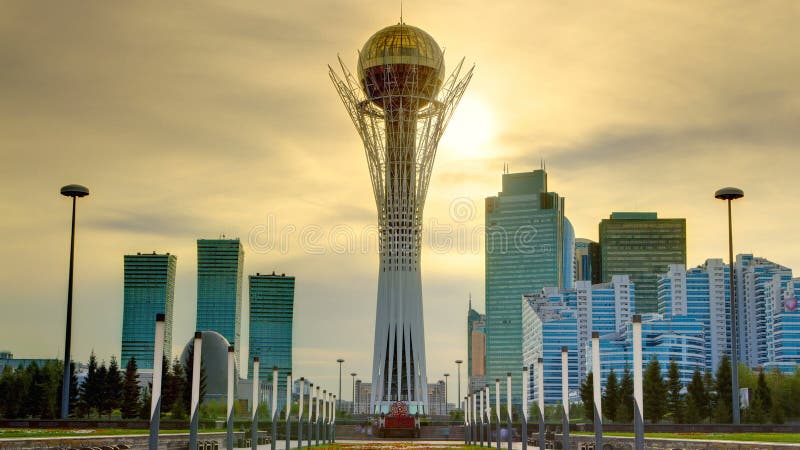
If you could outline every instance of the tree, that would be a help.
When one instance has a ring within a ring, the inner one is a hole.
[[[681,391],[683,388],[680,378],[680,371],[677,362],[672,358],[668,369],[667,392],[667,410],[668,416],[672,418],[673,423],[684,423],[685,419],[684,414],[685,410],[684,399]]]
[[[138,383],[138,370],[135,357],[133,357],[127,362],[122,389],[121,415],[123,419],[132,419],[137,417],[139,410],[140,389]]]
[[[759,423],[764,423],[772,411],[772,394],[766,382],[764,371],[762,369],[758,376],[755,390],[750,406],[748,409],[748,421]]]
[[[717,400],[716,385],[716,381],[713,374],[710,370],[706,370],[703,375],[703,384],[707,400],[707,404],[703,410],[704,417],[711,419],[714,412]]]
[[[168,362],[165,355],[162,360],[162,366],[161,397],[161,409],[162,415],[171,410],[176,400],[182,396],[182,388],[176,389],[176,385],[182,386],[182,384],[176,382],[175,377],[176,365],[173,365],[172,370],[170,370],[169,360]],[[180,366],[176,358],[175,363]]]
[[[691,382],[687,387],[686,404],[686,411],[685,418],[687,423],[701,423],[708,415],[708,398],[703,381],[703,378],[699,370],[695,370]]]
[[[609,373],[606,384],[605,392],[603,396],[603,411],[607,418],[612,421],[617,421],[617,412],[620,401],[619,396],[619,387],[616,375],[612,367]]]
[[[95,386],[96,392],[95,404],[94,406],[97,410],[99,416],[100,416],[107,412],[110,414],[109,404],[105,401],[106,387],[108,379],[108,369],[103,361],[96,372],[97,382]]]
[[[715,389],[717,394],[713,414],[713,418],[716,423],[732,423],[732,377],[730,360],[725,353],[720,362],[716,375]]]
[[[619,402],[616,410],[617,420],[621,422],[630,423],[633,419],[634,402],[633,395],[633,381],[632,374],[629,368],[626,365],[618,392],[618,398]]]
[[[594,421],[594,413],[593,390],[593,373],[590,371],[587,375],[584,381],[579,388],[580,396],[584,406],[584,415],[587,420]]]
[[[139,418],[143,420],[149,420],[151,413],[151,396],[152,384],[148,382],[148,386],[142,390],[141,395],[141,399],[139,403]]]
[[[168,407],[173,419],[182,419],[186,417],[186,413],[185,388],[187,382],[183,367],[179,360],[176,358],[173,363],[172,372],[169,389],[171,392],[173,397],[172,404]],[[167,411],[166,406],[164,411]]]
[[[82,414],[85,413],[87,418],[91,415],[91,410],[96,407],[100,395],[99,392],[99,388],[100,384],[98,380],[97,371],[98,370],[96,356],[92,350],[87,367],[87,375],[83,383],[80,388],[79,403],[79,409]]]
[[[644,419],[654,423],[660,421],[664,415],[667,398],[667,389],[661,374],[661,370],[660,365],[655,355],[647,365],[643,378],[643,385]]]
[[[115,409],[119,408],[122,400],[123,388],[121,375],[116,358],[112,356],[104,384],[103,394],[103,409],[106,410],[109,415],[109,420],[111,417],[111,412]]]

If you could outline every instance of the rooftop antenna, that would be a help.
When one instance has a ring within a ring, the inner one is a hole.
[[[401,26],[404,22],[403,21],[403,2],[404,1],[400,0],[400,20]]]
[[[471,292],[469,292],[469,307],[470,311],[472,309],[471,304]]]

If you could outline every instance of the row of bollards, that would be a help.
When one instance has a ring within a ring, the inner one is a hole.
[[[304,447],[303,424],[307,419],[308,431],[306,446],[311,447],[313,434],[315,445],[326,444],[335,442],[335,406],[336,396],[323,389],[321,395],[319,385],[314,389],[313,383],[309,383],[308,406],[308,417],[304,419],[305,380],[302,376],[299,380],[299,400],[297,446],[300,450]],[[165,314],[156,314],[155,340],[149,442],[148,449],[158,450],[161,404],[161,397],[165,327]],[[194,338],[191,388],[189,444],[189,450],[199,450],[198,438],[199,424],[199,402],[202,346],[202,332],[196,332]],[[228,347],[227,387],[226,449],[233,450],[234,409],[235,353],[233,345]],[[253,363],[251,423],[251,449],[256,450],[258,446],[259,388],[259,357],[253,357]],[[271,408],[271,450],[276,450],[278,406],[278,368],[273,366]],[[291,429],[292,377],[290,372],[287,376],[285,417],[286,427],[286,449],[290,448]]]
[[[461,410],[464,411],[464,444],[492,447],[491,436],[491,423],[492,411],[489,386],[463,397]],[[632,320],[633,336],[634,420],[634,450],[644,450],[643,397],[643,377],[641,315],[634,315]],[[603,450],[602,404],[600,367],[599,334],[594,332],[591,340],[593,383],[595,449]],[[562,409],[562,449],[570,450],[569,423],[569,367],[567,347],[562,347],[561,362]],[[537,376],[538,446],[541,450],[546,448],[543,358],[538,358],[536,366]],[[522,367],[522,449],[527,450],[528,438],[527,432],[528,412],[528,367]],[[500,379],[495,379],[496,449],[501,450],[501,430]],[[512,448],[512,416],[511,373],[508,372],[506,384],[508,436],[507,445],[509,450]]]

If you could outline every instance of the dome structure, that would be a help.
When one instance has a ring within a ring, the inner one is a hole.
[[[436,41],[426,32],[416,27],[402,23],[383,28],[371,36],[364,45],[359,55],[358,68],[358,77],[368,98],[385,110],[389,107],[385,100],[391,100],[393,105],[397,105],[397,97],[419,100],[419,104],[403,101],[406,106],[422,107],[436,97],[443,83],[445,72],[443,53]]]
[[[203,331],[202,336],[201,357],[202,363],[206,376],[206,388],[204,402],[212,400],[224,400],[227,394],[227,366],[228,350],[229,344],[226,338],[217,332],[211,331]],[[187,343],[182,352],[180,358],[181,363],[185,365],[192,364],[189,360],[189,355],[194,346],[194,338],[191,338]]]

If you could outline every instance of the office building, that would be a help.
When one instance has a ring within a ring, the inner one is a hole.
[[[574,262],[575,281],[589,281],[593,284],[598,284],[602,282],[600,267],[600,248],[598,243],[584,238],[575,238]]]
[[[686,219],[659,219],[656,213],[614,212],[609,219],[602,220],[599,227],[602,281],[607,282],[615,275],[629,275],[637,290],[636,313],[653,313],[657,311],[657,283],[659,274],[666,272],[669,264],[686,264]]]
[[[283,274],[277,275],[273,272],[271,275],[259,274],[249,276],[249,325],[249,343],[248,374],[252,375],[252,358],[258,356],[260,362],[259,379],[272,381],[273,367],[279,367],[278,386],[279,392],[285,392],[287,374],[292,372],[292,346],[293,314],[295,283],[295,277]],[[285,399],[278,398],[282,409]]]
[[[154,252],[124,255],[124,278],[123,309],[120,366],[125,367],[131,358],[135,358],[139,370],[149,371],[153,368],[155,329],[155,319],[157,314],[165,314],[164,358],[171,362],[173,315],[175,280],[177,257],[168,253],[158,254]]]
[[[197,239],[197,301],[196,330],[201,331],[214,331],[220,333],[235,349],[237,370],[240,363],[241,338],[242,278],[244,251],[239,239]]]
[[[479,313],[471,307],[471,298],[468,313],[468,334],[467,338],[468,348],[468,367],[467,365],[469,392],[473,392],[482,388],[485,386],[485,358],[486,346],[485,323],[485,315]]]
[[[486,198],[485,264],[486,314],[486,379],[504,378],[508,372],[512,372],[513,404],[521,405],[521,375],[519,369],[522,364],[522,307],[520,299],[523,294],[536,292],[546,286],[561,288],[570,284],[563,279],[566,273],[565,264],[572,266],[573,259],[564,257],[564,248],[573,248],[574,242],[567,242],[574,233],[565,232],[564,199],[554,192],[548,191],[547,174],[544,170],[519,173],[506,173],[502,175],[502,190],[495,196]]]
[[[5,350],[0,352],[0,374],[1,376],[7,366],[12,370],[16,370],[20,368],[24,369],[34,363],[40,368],[50,363],[55,363],[61,360],[58,359],[38,358],[15,358],[12,352]]]

